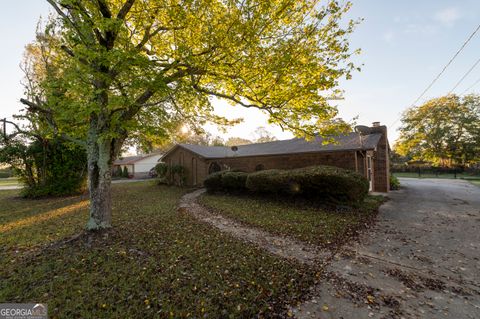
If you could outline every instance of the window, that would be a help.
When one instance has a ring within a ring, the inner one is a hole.
[[[265,169],[265,168],[263,164],[258,164],[257,166],[256,164],[255,171],[261,171]]]
[[[209,166],[208,173],[210,174],[221,171],[221,166],[216,162],[212,162]]]

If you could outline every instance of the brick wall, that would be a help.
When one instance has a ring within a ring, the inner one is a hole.
[[[186,184],[190,186],[201,185],[208,174],[207,167],[204,159],[196,154],[185,149],[181,147],[178,147],[162,159],[166,164],[171,165],[181,165],[185,167],[186,171]]]
[[[374,175],[374,191],[381,192],[388,192],[390,189],[390,171],[389,148],[387,132],[387,126],[375,126],[371,127],[371,131],[375,133],[381,133],[383,134],[379,142],[373,159]]]
[[[247,172],[255,172],[258,165],[262,165],[263,169],[289,169],[305,167],[315,165],[327,165],[339,167],[356,171],[355,158],[355,151],[337,151],[339,152],[306,153],[282,155],[268,156],[241,157],[235,158],[236,157],[217,159],[210,159],[206,160],[207,165],[213,162],[217,162],[218,163],[226,168],[241,170]],[[359,166],[357,162],[357,167]]]

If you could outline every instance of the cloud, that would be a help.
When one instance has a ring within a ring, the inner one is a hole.
[[[395,36],[393,32],[392,31],[388,31],[384,33],[383,36],[384,41],[391,45],[394,44],[394,38]]]
[[[446,26],[450,27],[454,25],[462,16],[458,9],[454,7],[450,7],[437,11],[434,15],[434,20],[435,20],[441,23]]]
[[[430,24],[418,24],[412,23],[405,26],[404,32],[408,34],[418,34],[423,35],[430,36],[438,32],[438,27],[434,25]]]

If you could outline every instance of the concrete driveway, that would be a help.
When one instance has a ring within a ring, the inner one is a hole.
[[[390,200],[381,207],[378,221],[374,228],[360,236],[359,244],[340,252],[328,267],[324,281],[315,289],[313,298],[294,311],[297,318],[450,318],[454,319],[467,318],[480,318],[480,188],[460,180],[420,179],[401,179],[402,190],[389,193]]]

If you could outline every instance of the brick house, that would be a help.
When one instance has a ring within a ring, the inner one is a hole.
[[[311,141],[300,138],[263,143],[243,145],[237,147],[209,146],[182,144],[177,144],[162,156],[161,161],[169,165],[182,165],[187,169],[186,184],[192,186],[201,185],[206,176],[214,172],[222,170],[235,169],[247,172],[252,172],[265,169],[289,169],[305,167],[315,165],[326,165],[335,166],[355,171],[364,176],[370,181],[370,190],[378,192],[389,192],[389,155],[390,149],[387,136],[387,126],[381,126],[378,122],[374,122],[372,127],[357,126],[355,131],[349,134],[336,137],[336,143],[324,144],[322,138],[318,137]]]

